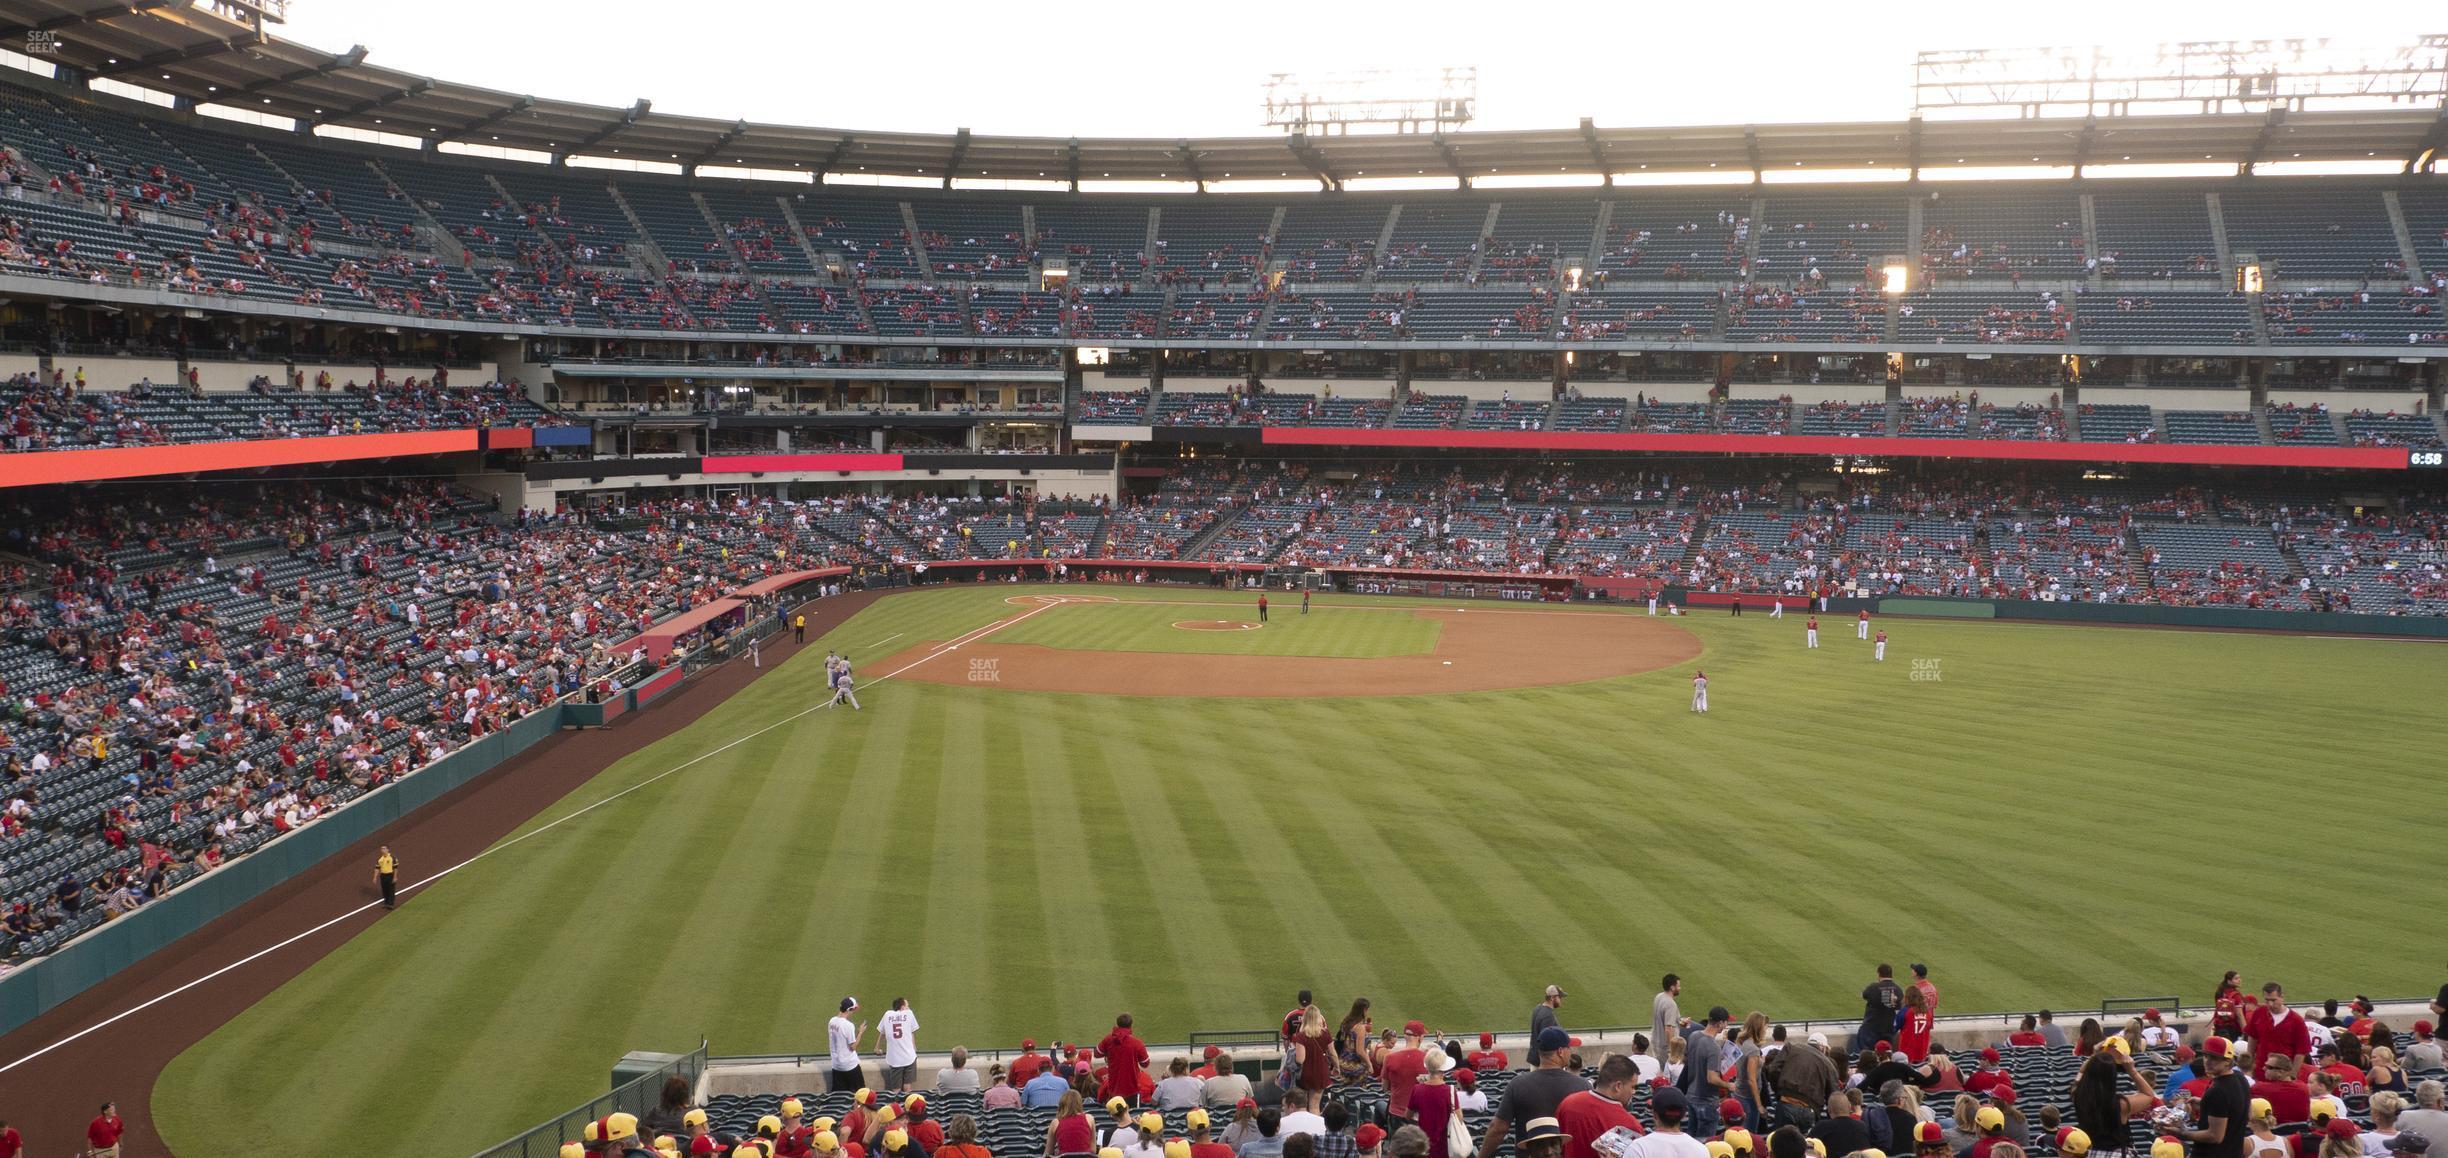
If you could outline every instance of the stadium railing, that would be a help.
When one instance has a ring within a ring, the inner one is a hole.
[[[643,1117],[659,1105],[661,1087],[675,1073],[695,1085],[707,1066],[708,1046],[703,1039],[693,1051],[680,1055],[613,1088],[609,1092],[562,1113],[510,1139],[479,1152],[476,1158],[557,1158],[563,1143],[580,1140],[585,1124],[620,1111]]]
[[[2439,638],[2448,638],[2448,618],[2336,612],[2262,610],[2242,607],[2182,606],[2136,603],[2099,603],[2080,601],[1985,600],[1956,598],[1882,597],[1875,600],[1878,614],[2073,622],[2097,622],[2161,626]]]

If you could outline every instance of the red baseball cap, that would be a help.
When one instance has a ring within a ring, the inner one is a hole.
[[[1933,1121],[1920,1123],[1915,1127],[1914,1138],[1917,1144],[1929,1145],[1934,1144],[1945,1144],[1945,1128],[1938,1123]]]
[[[1372,1123],[1360,1125],[1355,1134],[1354,1140],[1358,1149],[1364,1152],[1375,1149],[1384,1141],[1386,1134],[1382,1128]]]
[[[1211,1044],[1204,1047],[1204,1059],[1211,1061],[1218,1057],[1222,1052],[1219,1046]]]
[[[1984,1062],[1998,1062],[2001,1056],[1998,1050],[1992,1047],[1982,1049],[1979,1056]]]
[[[2434,1029],[2433,1024],[2427,1020],[2418,1020],[2413,1023],[2412,1029],[2414,1033],[2420,1035],[2432,1033]]]
[[[2002,1105],[2014,1105],[2017,1097],[2015,1089],[2010,1085],[2001,1085],[1993,1089],[1991,1096],[1995,1101]]]
[[[1494,1045],[1494,1035],[1489,1032],[1482,1032],[1479,1036],[1479,1042],[1482,1050],[1492,1050]],[[2427,1023],[2417,1023],[2417,1032],[2428,1032]]]
[[[1744,1110],[1741,1102],[1735,1098],[1729,1097],[1721,1100],[1718,1110],[1721,1118],[1738,1123],[1744,1118]]]
[[[1253,1109],[1257,1108],[1257,1104],[1255,1100],[1250,1098],[1244,1098],[1239,1100],[1236,1104],[1236,1109]]]
[[[2173,1059],[2180,1064],[2190,1062],[2195,1057],[2195,1051],[2188,1045],[2179,1044],[2173,1052]]]
[[[1892,1046],[1890,1042],[1885,1040],[1881,1040],[1876,1043],[1875,1049],[1879,1052],[1887,1052],[1892,1050]]]
[[[1420,1037],[1426,1034],[1424,1023],[1418,1020],[1407,1021],[1404,1027],[1404,1032],[1407,1036]]]
[[[2162,1016],[2161,1012],[2155,1008],[2147,1008],[2143,1014],[2144,1020],[2155,1021],[2161,1020]]]
[[[1578,1048],[1582,1046],[1583,1042],[1578,1036],[1569,1037],[1569,1043],[1571,1047]]]
[[[2354,1138],[2360,1133],[2359,1127],[2350,1118],[2338,1117],[2330,1120],[2325,1128],[2325,1132],[2332,1138]]]
[[[2205,1040],[2200,1051],[2203,1056],[2232,1059],[2234,1055],[2233,1043],[2229,1039],[2213,1035]]]
[[[1037,1042],[1032,1038],[1025,1038],[1021,1044],[1021,1048],[1025,1051],[1034,1051],[1037,1047]]]

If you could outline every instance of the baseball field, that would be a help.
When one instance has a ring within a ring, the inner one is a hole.
[[[599,1091],[624,1050],[813,1051],[839,998],[911,999],[924,1050],[1094,1036],[1127,1009],[1151,1040],[1264,1025],[1305,985],[1330,1008],[1370,995],[1382,1024],[1416,1016],[1445,1031],[1520,1028],[1542,985],[1566,987],[1566,1025],[1644,1023],[1658,973],[1681,972],[1686,1010],[1718,1002],[1783,1018],[1850,1016],[1875,962],[1929,961],[1951,1011],[2096,1004],[2105,995],[2206,995],[2224,967],[2284,980],[2293,994],[2414,992],[2436,983],[2437,944],[2344,913],[2433,913],[2448,899],[2436,869],[2436,774],[2424,756],[2448,651],[2424,643],[1894,619],[1885,663],[1838,618],[1807,651],[1800,616],[1654,620],[1636,611],[1322,596],[1308,615],[1279,593],[1263,626],[1249,595],[1169,588],[976,586],[888,597],[802,649],[767,648],[765,676],[685,729],[612,765],[489,852],[426,888],[178,1058],[151,1096],[161,1134],[177,1153],[469,1153]],[[818,708],[826,648],[857,662],[864,711]],[[1689,712],[1694,667],[1709,674],[1712,712]]]

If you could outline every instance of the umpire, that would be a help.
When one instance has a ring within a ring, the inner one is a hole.
[[[388,846],[380,846],[375,868],[376,880],[380,890],[384,907],[388,910],[395,909],[397,893],[396,883],[398,863]]]

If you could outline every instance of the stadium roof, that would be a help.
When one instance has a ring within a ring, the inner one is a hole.
[[[1762,172],[1770,170],[2178,163],[2398,161],[2409,170],[2432,167],[2448,146],[2448,108],[2109,117],[1650,127],[1596,127],[1504,132],[1178,139],[1014,137],[865,131],[657,114],[646,99],[620,109],[512,93],[369,65],[363,47],[334,53],[266,36],[188,0],[0,0],[0,45],[33,47],[32,34],[50,34],[39,56],[93,78],[117,79],[200,103],[216,103],[294,119],[304,128],[329,125],[468,144],[668,163],[948,179],[1191,181],[1308,178],[1331,184],[1367,177],[1589,175],[1637,170]]]

